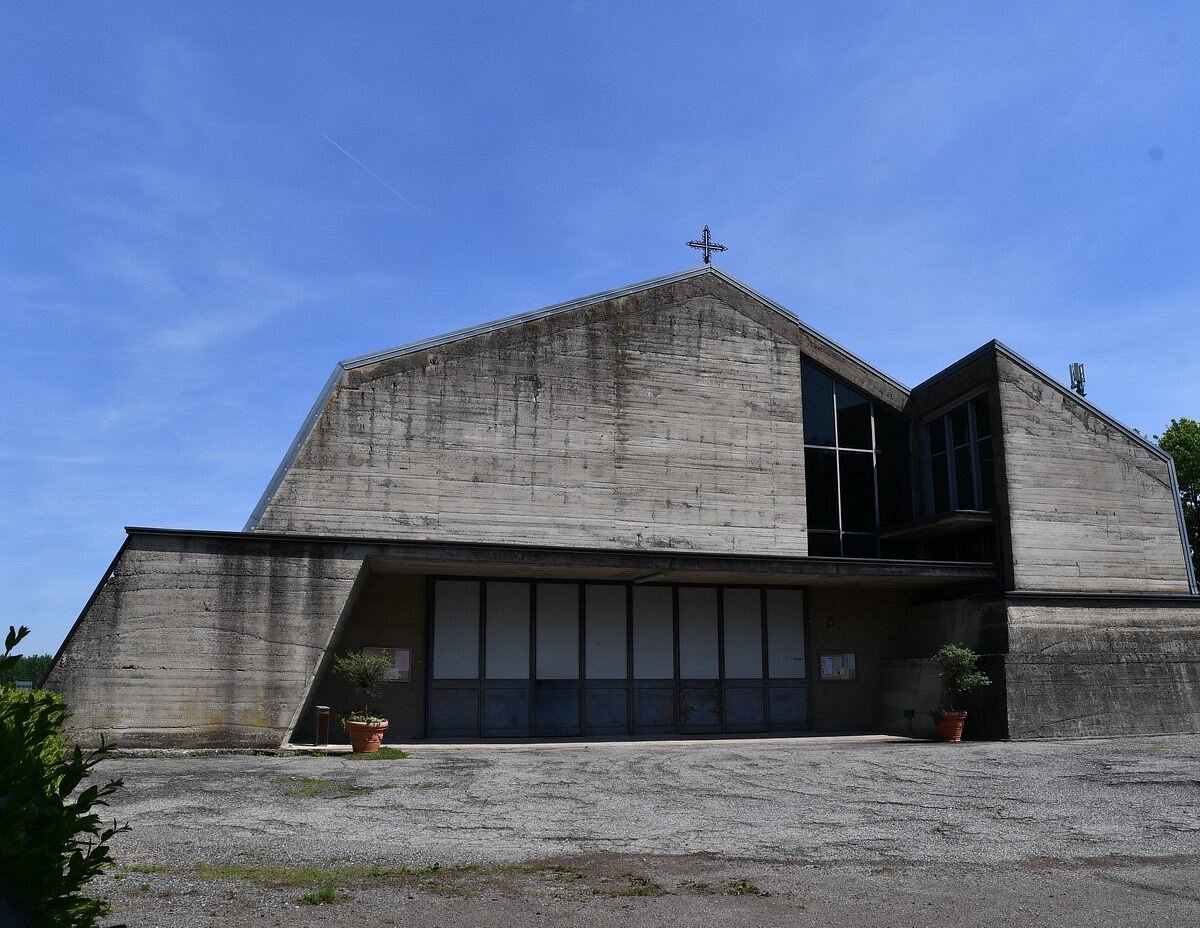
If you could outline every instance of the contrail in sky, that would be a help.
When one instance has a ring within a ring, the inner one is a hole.
[[[322,133],[323,137],[332,145],[365,171],[398,198],[419,214],[423,216],[427,215],[395,188],[364,163],[326,134]]]

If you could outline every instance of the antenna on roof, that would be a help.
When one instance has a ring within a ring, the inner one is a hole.
[[[1084,365],[1078,362],[1074,362],[1069,365],[1069,371],[1071,384],[1071,388],[1082,397],[1086,397],[1085,388],[1085,374]]]

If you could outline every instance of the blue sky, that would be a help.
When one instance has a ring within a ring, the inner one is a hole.
[[[1200,8],[1191,3],[508,3],[8,4],[0,37],[0,381],[8,398],[0,424],[0,623],[34,627],[26,652],[55,651],[121,543],[126,525],[239,530],[336,360],[692,267],[699,256],[682,245],[707,225],[730,249],[716,263],[910,386],[995,337],[1060,378],[1074,360],[1087,364],[1089,400],[1150,434],[1177,416],[1199,417],[1200,267]]]

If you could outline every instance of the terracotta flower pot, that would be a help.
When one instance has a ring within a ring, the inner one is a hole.
[[[362,722],[349,720],[343,723],[350,737],[353,753],[372,753],[379,750],[384,734],[388,727],[388,721],[374,722]]]
[[[935,736],[937,741],[944,742],[960,742],[962,738],[966,715],[966,711],[957,711],[953,712],[942,712],[935,717]]]

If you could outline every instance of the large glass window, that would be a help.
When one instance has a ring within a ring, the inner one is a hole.
[[[832,377],[812,365],[804,364],[802,368],[802,383],[805,441],[806,446],[835,447],[837,443],[835,428],[834,382]]]
[[[995,481],[992,434],[988,397],[983,394],[928,423],[925,430],[928,461],[926,476],[928,508],[930,515],[953,511],[983,511],[992,509],[995,502]]]
[[[802,378],[809,549],[811,556],[879,557],[879,529],[912,519],[909,430],[908,421],[807,361],[802,366]]]

